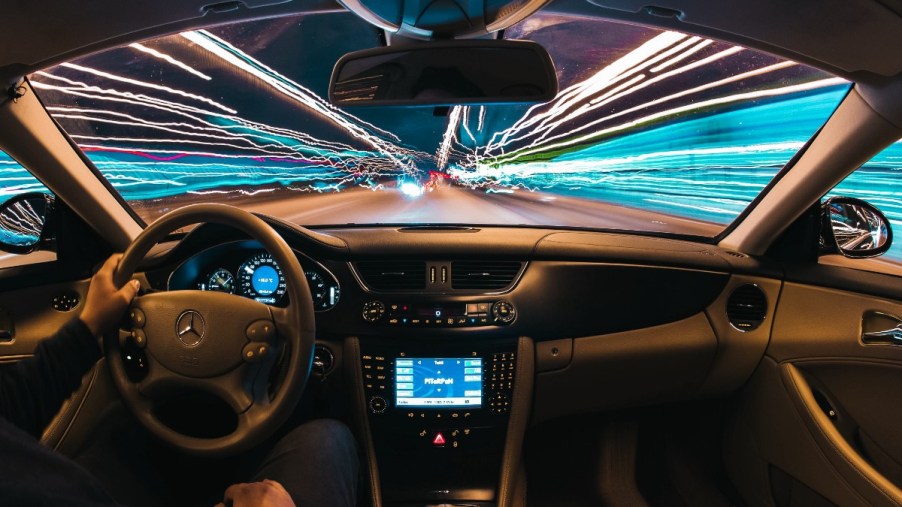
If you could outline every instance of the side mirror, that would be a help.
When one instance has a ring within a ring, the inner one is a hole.
[[[0,207],[0,250],[16,254],[26,254],[42,248],[48,248],[52,238],[45,236],[45,226],[54,206],[55,200],[53,195],[36,192],[32,192],[18,195],[4,202]]]
[[[885,215],[872,205],[862,200],[848,197],[833,197],[821,204],[821,254],[838,253],[850,258],[866,258],[880,256],[889,249],[892,243],[892,232],[890,224]]]

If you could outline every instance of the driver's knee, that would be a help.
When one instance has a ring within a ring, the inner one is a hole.
[[[359,461],[355,439],[347,426],[339,421],[328,419],[317,419],[296,428],[279,440],[262,464],[254,480],[270,479],[278,481],[287,489],[298,505],[354,505],[356,501],[356,490],[358,481]]]

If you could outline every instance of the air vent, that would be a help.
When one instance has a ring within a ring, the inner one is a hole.
[[[456,290],[497,290],[506,288],[512,284],[521,270],[523,264],[518,261],[452,261],[451,266],[451,272],[452,288]]]
[[[425,288],[426,272],[425,262],[421,261],[387,260],[385,261],[362,261],[355,264],[363,281],[370,289],[380,291],[420,290]]]
[[[747,284],[736,289],[731,295],[727,302],[727,313],[730,323],[737,329],[741,331],[750,331],[755,329],[762,323],[765,318],[767,310],[767,300],[765,295],[760,288],[755,285]]]
[[[736,258],[744,259],[748,258],[748,255],[739,252],[731,251],[725,251],[726,254]]]

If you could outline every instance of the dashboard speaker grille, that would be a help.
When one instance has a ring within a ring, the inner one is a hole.
[[[456,290],[496,290],[506,288],[512,284],[522,269],[522,262],[516,261],[471,261],[452,261],[451,266],[451,274],[452,288]]]
[[[377,261],[360,261],[355,264],[362,280],[370,289],[383,291],[404,290],[417,290],[424,289],[426,278],[426,264],[422,261],[386,260]]]
[[[750,331],[756,329],[765,320],[767,309],[767,300],[765,295],[761,289],[755,285],[747,284],[736,289],[730,296],[727,302],[727,313],[730,323],[737,329],[744,331]]]

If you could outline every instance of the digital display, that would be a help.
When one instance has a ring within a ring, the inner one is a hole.
[[[276,272],[276,268],[269,266],[261,266],[254,270],[254,274],[252,276],[253,280],[251,284],[260,296],[268,296],[276,291],[279,287],[279,273]]]
[[[479,358],[397,358],[395,362],[395,394],[397,406],[440,408],[467,407],[481,407],[482,399],[483,359]]]

